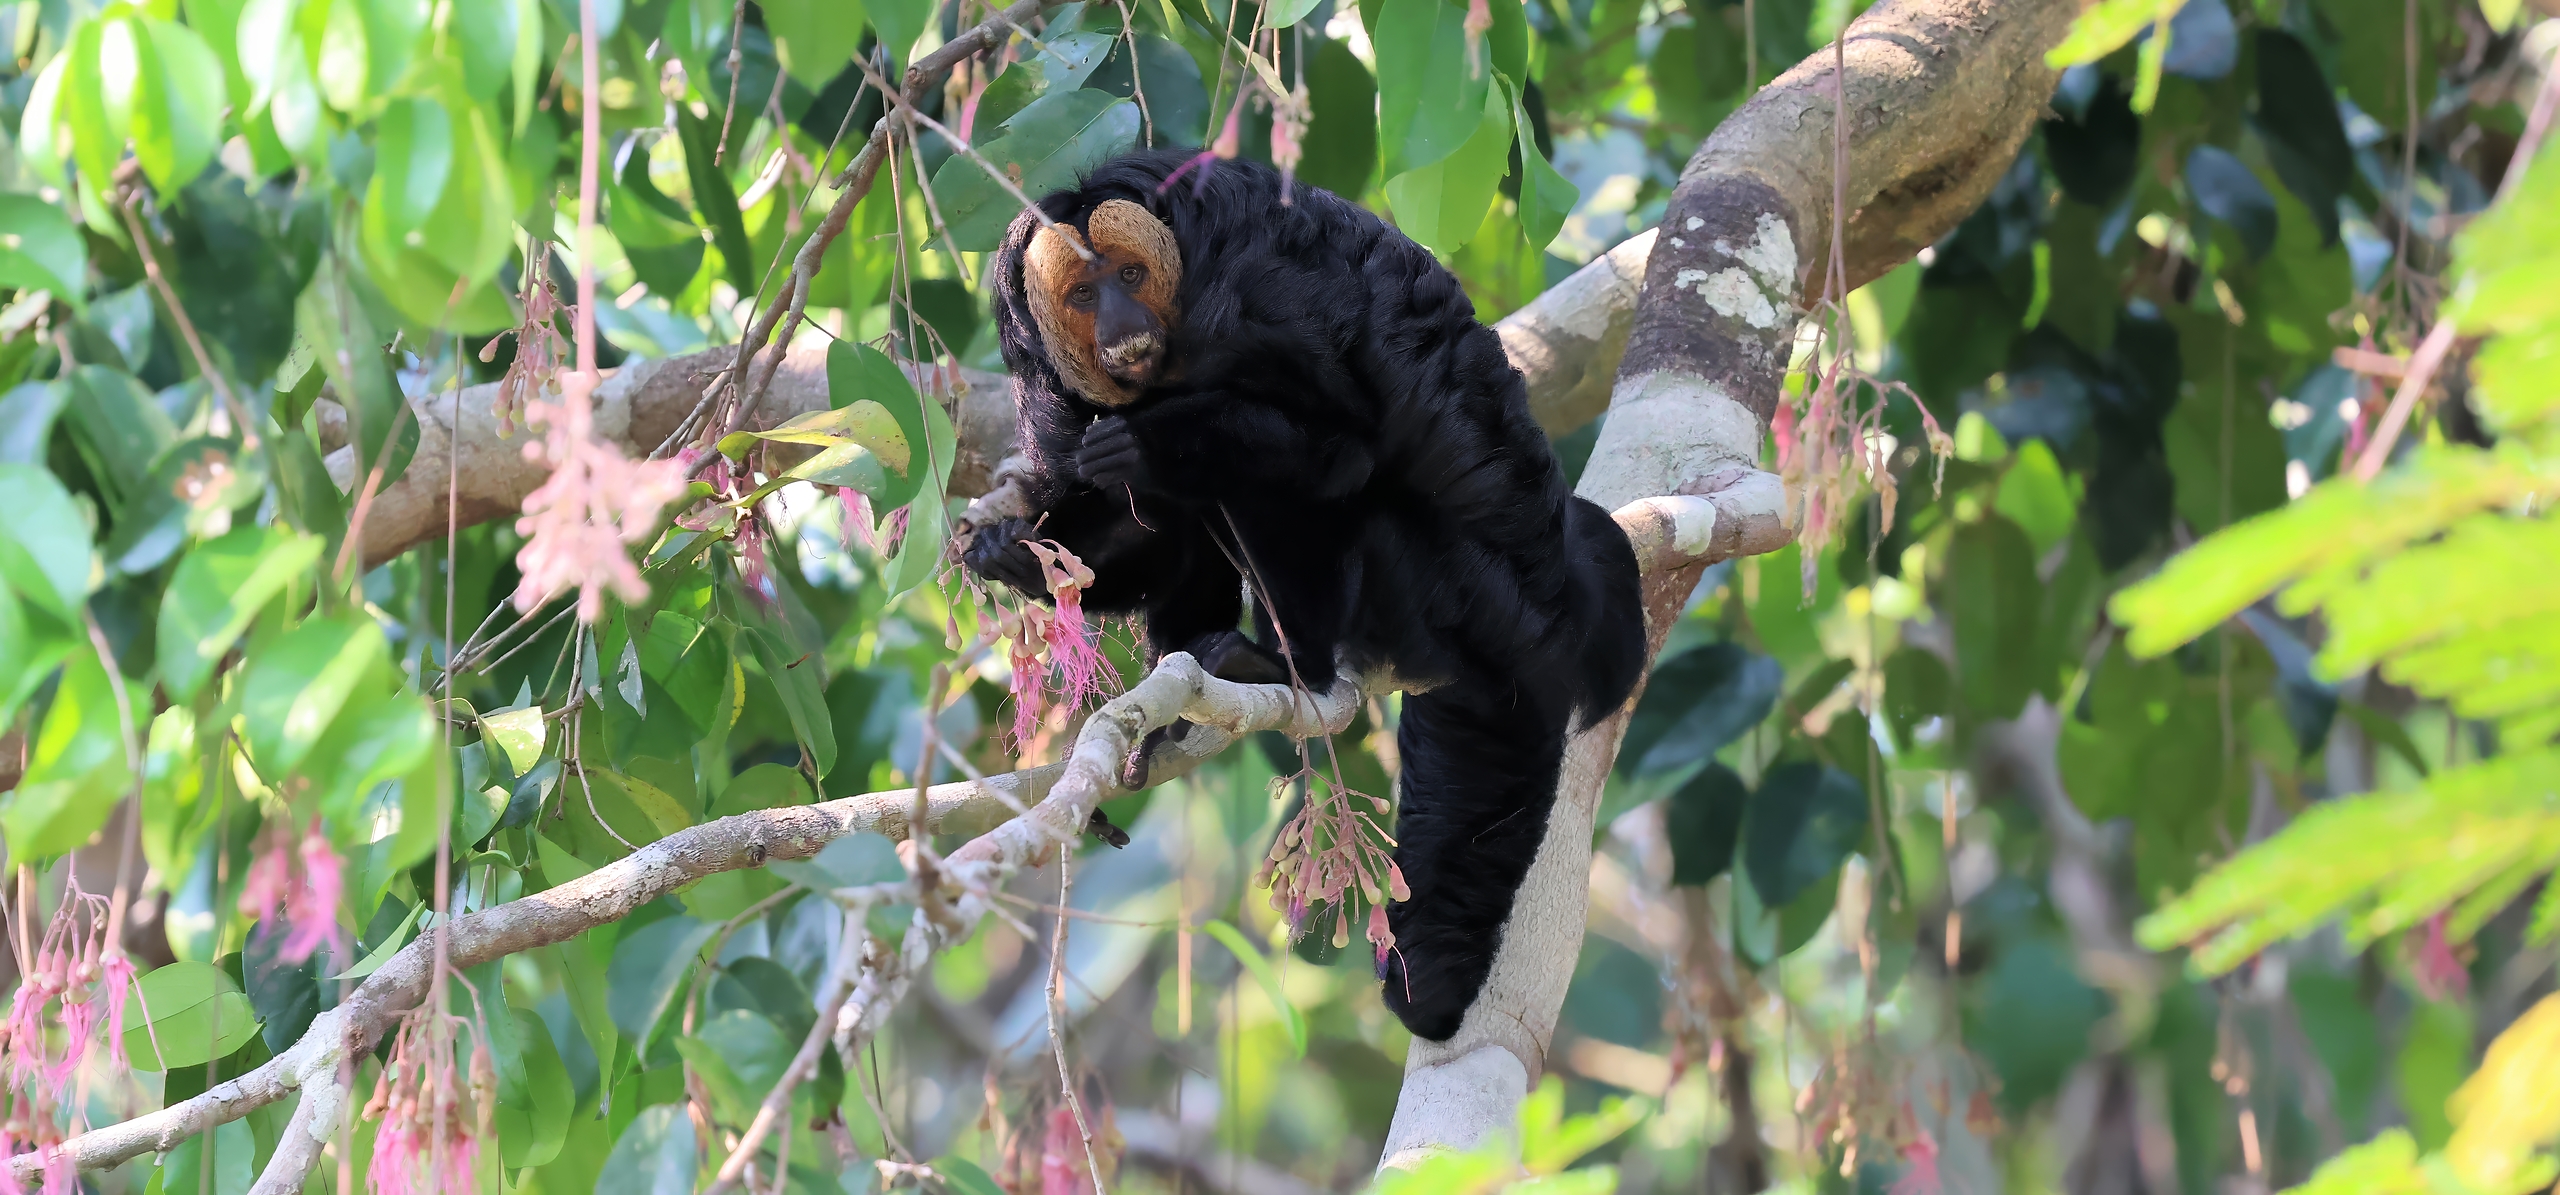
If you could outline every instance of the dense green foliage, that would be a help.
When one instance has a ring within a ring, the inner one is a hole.
[[[1589,935],[1522,1141],[1537,1191],[1689,1189],[1735,1164],[1733,1088],[1753,1104],[1770,1181],[1797,1190],[2076,1190],[2136,1170],[2154,1186],[2511,1192],[2553,1180],[2560,1014],[2544,998],[2560,933],[2560,650],[2560,152],[2506,179],[2560,24],[2499,0],[2107,0],[2058,52],[2054,108],[1989,201],[1926,255],[1838,303],[1840,336],[1802,359],[1853,365],[1855,421],[1805,419],[1783,436],[1866,435],[1882,472],[1848,474],[1829,540],[1711,568],[1651,678],[1605,798]],[[664,0],[40,0],[0,11],[15,54],[0,93],[0,698],[0,831],[13,870],[10,1151],[188,1097],[267,1060],[437,917],[533,895],[709,819],[1055,759],[1063,713],[1017,741],[998,610],[944,572],[955,397],[894,359],[998,368],[982,270],[1016,200],[933,133],[897,146],[807,283],[833,409],[718,442],[740,466],[634,537],[646,593],[514,607],[528,540],[505,516],[374,563],[348,545],[462,386],[507,379],[511,420],[570,356],[580,152],[598,158],[600,363],[733,343],[777,297],[883,103],[853,58],[886,79],[988,14],[972,3]],[[1053,864],[932,970],[852,1068],[825,1050],[754,1169],[775,1190],[1083,1190],[1225,1188],[1238,1172],[1336,1190],[1368,1181],[1407,1047],[1337,909],[1292,943],[1254,872],[1306,794],[1297,747],[1271,734],[1106,811],[1131,842],[1080,850],[1061,919]],[[1839,33],[1852,0],[1133,1],[1060,6],[920,105],[1034,193],[1133,143],[1222,145],[1374,206],[1450,262],[1490,320],[1659,217],[1687,154],[1753,88]],[[459,973],[444,994],[458,1053],[365,1058],[355,1106],[399,1057],[446,1075],[483,1189],[675,1193],[706,1185],[798,1049],[845,936],[829,892],[907,875],[889,842],[857,834],[811,861],[717,875],[583,936]],[[289,1101],[89,1180],[103,1190],[244,1192],[282,1136]],[[2462,334],[2377,478],[2340,477],[2375,437],[2394,367],[2443,318]],[[313,1174],[330,1189],[405,1165],[395,1083]],[[1348,789],[1392,792],[1391,700],[1333,744]],[[1492,1154],[1456,1156],[1380,1189],[1487,1190],[1512,1176]],[[581,6],[604,59],[595,95],[579,86]],[[915,909],[890,903],[863,924],[895,944]],[[1932,459],[1922,406],[1955,442]],[[1558,442],[1579,469],[1592,427]]]

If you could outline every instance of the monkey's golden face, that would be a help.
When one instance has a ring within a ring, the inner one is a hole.
[[[1075,247],[1084,241],[1071,226],[1042,227],[1025,252],[1025,289],[1034,320],[1063,381],[1093,403],[1109,408],[1131,404],[1163,369],[1183,263],[1171,230],[1143,208],[1124,199],[1100,204],[1087,219],[1093,261],[1082,258]]]

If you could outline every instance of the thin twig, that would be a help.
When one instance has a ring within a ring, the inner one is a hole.
[[[723,1163],[707,1195],[722,1195],[735,1188],[777,1120],[788,1117],[795,1087],[814,1074],[843,1005],[850,996],[866,950],[868,934],[864,924],[867,908],[846,909],[838,959],[818,1006],[818,1014],[797,1053]]]
[[[161,270],[146,230],[134,209],[140,198],[140,192],[130,192],[120,208],[148,280],[175,322],[199,370],[239,428],[245,449],[258,450],[263,441],[245,407],[230,388],[226,376],[213,362],[196,327]]]
[[[1093,1151],[1093,1132],[1083,1109],[1067,1056],[1060,1025],[1062,1006],[1061,983],[1068,917],[1054,918],[1045,1003],[1049,1035],[1061,1082],[1061,1091],[1078,1129],[1095,1195],[1106,1195],[1098,1163]],[[1059,908],[1069,907],[1073,850],[1062,847],[1059,853],[1060,881]]]

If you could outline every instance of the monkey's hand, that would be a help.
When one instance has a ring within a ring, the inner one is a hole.
[[[973,573],[983,578],[1004,583],[1027,595],[1045,598],[1047,591],[1039,562],[1023,541],[1033,537],[1035,529],[1031,521],[1019,518],[1007,518],[977,529],[963,552],[964,565]]]
[[[1094,421],[1086,431],[1076,458],[1077,473],[1080,480],[1100,490],[1117,491],[1125,487],[1133,492],[1151,489],[1152,477],[1139,442],[1128,420],[1119,416],[1105,416]]]

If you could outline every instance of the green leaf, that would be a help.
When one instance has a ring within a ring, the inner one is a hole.
[[[1505,79],[1504,86],[1511,99],[1518,155],[1526,176],[1519,194],[1519,217],[1532,249],[1543,251],[1561,231],[1564,220],[1580,202],[1580,190],[1553,168],[1536,145],[1532,124],[1516,89]]]
[[[2023,441],[2000,481],[1992,507],[2024,531],[2036,556],[2040,558],[2068,535],[2076,518],[2078,503],[2051,449],[2041,438]]]
[[[1033,198],[1073,184],[1092,168],[1135,145],[1141,130],[1141,115],[1136,105],[1097,90],[1053,91],[1015,115],[1002,138],[974,147],[997,170],[1018,177],[1021,191]],[[993,252],[1022,206],[1009,191],[968,156],[955,154],[936,171],[932,184],[954,245],[964,252]]]
[[[678,204],[658,190],[649,176],[649,148],[635,145],[629,150],[620,169],[619,184],[608,191],[608,225],[641,279],[654,293],[671,297],[683,294],[697,274],[707,249],[701,230]]]
[[[1302,140],[1303,155],[1298,170],[1299,180],[1344,196],[1362,196],[1378,169],[1377,84],[1369,69],[1343,42],[1327,38],[1316,46],[1306,75],[1311,110],[1308,128]]]
[[[160,680],[176,701],[189,702],[258,613],[319,561],[323,545],[320,539],[284,528],[251,526],[200,544],[180,562],[163,594],[158,617],[157,639]]]
[[[43,465],[48,454],[50,437],[63,408],[71,397],[69,388],[61,383],[27,381],[0,393],[0,465]]]
[[[259,1022],[249,1000],[222,969],[200,962],[181,961],[162,966],[136,980],[130,997],[123,1046],[135,1070],[160,1071],[199,1065],[232,1054],[256,1032]]]
[[[496,1120],[503,1163],[510,1171],[545,1165],[560,1154],[577,1101],[576,1092],[547,1027],[539,1016],[527,1010],[509,1008],[522,1060],[522,1082],[509,1082],[502,1072]]]
[[[511,80],[518,55],[520,37],[539,44],[542,30],[538,8],[531,9],[532,22],[523,21],[528,11],[514,0],[454,0],[452,11],[454,49],[459,51],[465,87],[475,100],[491,102]],[[519,122],[526,117],[519,109]]]
[[[114,685],[95,652],[83,647],[72,650],[42,724],[33,735],[25,773],[0,810],[0,831],[5,833],[11,859],[33,862],[79,848],[98,832],[132,783],[124,737],[127,720],[119,715]],[[137,736],[144,724],[137,713],[128,715]],[[139,695],[128,685],[128,698]]]
[[[2276,244],[2278,224],[2274,199],[2254,172],[2233,153],[2215,146],[2201,145],[2190,151],[2183,176],[2198,206],[2208,215],[2232,227],[2253,260],[2264,257]]]
[[[0,510],[7,510],[11,517],[0,521],[0,579],[30,603],[59,619],[65,627],[78,626],[89,590],[93,567],[87,521],[59,482],[45,469],[23,464],[0,464]]]
[[[960,1195],[1004,1195],[1004,1190],[975,1162],[957,1155],[946,1155],[933,1161],[932,1168],[950,1190]]]
[[[718,150],[719,131],[680,104],[676,106],[678,128],[696,210],[713,233],[713,245],[719,250],[728,279],[741,295],[756,295],[765,263],[754,260],[733,186],[714,158]]]
[[[616,945],[608,973],[608,1005],[613,1026],[636,1043],[645,1043],[697,960],[696,956],[718,931],[718,925],[675,914],[625,934]]]
[[[406,238],[426,222],[445,193],[454,167],[454,133],[451,118],[444,107],[423,97],[392,99],[378,120],[375,150],[375,171],[367,198],[369,204],[380,204],[384,229],[395,238]]]
[[[1657,666],[1630,721],[1619,757],[1621,769],[1640,777],[1675,772],[1706,759],[1765,719],[1784,682],[1784,669],[1777,660],[1732,643],[1718,643],[1682,652]]]
[[[1470,61],[1464,27],[1466,7],[1441,0],[1384,0],[1372,38],[1377,54],[1379,139],[1390,178],[1430,166],[1458,152],[1477,136],[1490,103],[1499,104],[1491,89],[1492,72],[1481,58]]]
[[[241,699],[250,749],[263,775],[280,780],[294,772],[364,682],[389,665],[388,646],[378,625],[361,614],[317,618],[285,632],[253,654],[245,670]]]
[[[821,890],[888,882],[904,878],[907,873],[893,843],[878,834],[857,831],[834,840],[808,861],[779,861],[769,865],[773,872],[795,883]]]
[[[1681,885],[1702,885],[1724,873],[1731,864],[1751,795],[1738,774],[1720,763],[1710,763],[1671,795],[1666,806],[1666,833],[1673,855],[1673,883]]]
[[[1788,905],[1835,873],[1847,856],[1863,844],[1869,817],[1869,803],[1859,783],[1839,770],[1800,761],[1770,769],[1751,799],[1743,830],[1743,862],[1755,891],[1772,908]]]
[[[2045,54],[2045,65],[2057,69],[2099,60],[2127,44],[2144,31],[2169,20],[2183,4],[2185,0],[2102,0],[2079,13],[2063,40]]]
[[[922,35],[936,8],[931,0],[866,0],[865,11],[878,35],[879,44],[887,49],[892,59],[893,75],[908,66],[908,54]]]
[[[1254,947],[1241,931],[1223,920],[1210,920],[1202,926],[1203,930],[1228,948],[1261,985],[1267,999],[1280,1014],[1295,1055],[1304,1058],[1307,1042],[1307,1030],[1303,1018],[1287,998],[1277,972],[1267,957]]]
[[[13,724],[19,709],[46,682],[61,658],[80,644],[68,630],[43,615],[29,611],[23,601],[8,585],[0,585],[0,724]]]
[[[384,940],[353,966],[338,974],[326,977],[331,982],[361,979],[371,974],[397,954],[409,940],[407,931],[427,910],[427,905],[421,904],[411,908],[408,913]]]
[[[2301,200],[2322,232],[2322,244],[2334,243],[2338,236],[2336,201],[2354,182],[2355,162],[2334,97],[2335,92],[2310,49],[2294,36],[2279,29],[2260,27],[2255,33],[2255,65],[2258,106],[2253,125],[2261,135],[2279,180]]]
[[[776,57],[790,76],[814,92],[822,89],[851,61],[857,51],[867,15],[859,0],[775,0],[762,6],[766,27],[774,38]]]
[[[1993,516],[1959,528],[1949,548],[1945,605],[1951,611],[1960,695],[1974,714],[1995,718],[2014,717],[2037,686],[2037,633],[2044,589],[2036,576],[2034,548],[2016,524]]]
[[[86,303],[87,246],[69,218],[58,207],[30,194],[0,194],[0,286],[47,291],[75,306]]]
[[[824,697],[823,663],[814,652],[806,655],[792,651],[776,635],[761,627],[745,628],[758,660],[782,701],[796,740],[808,753],[820,776],[833,767],[838,752]]]
[[[1499,190],[1499,185],[1506,172],[1512,141],[1511,107],[1497,88],[1481,92],[1479,118],[1469,135],[1449,152],[1437,155],[1429,164],[1392,175],[1384,187],[1399,228],[1423,246],[1443,255],[1454,253],[1477,234]]]
[[[693,1038],[676,1038],[677,1049],[699,1069],[709,1072],[708,1062],[715,1059],[734,1088],[714,1095],[720,1097],[722,1118],[727,1123],[744,1124],[754,1116],[757,1106],[778,1083],[800,1044],[787,1038],[771,1020],[750,1010],[733,1008],[710,1019]]]
[[[827,410],[806,412],[769,431],[751,433],[760,439],[826,447],[849,441],[869,449],[882,464],[903,474],[911,472],[911,449],[905,423],[879,398],[861,397]],[[871,354],[849,368],[863,372],[848,379],[848,390],[868,395],[881,389],[904,390],[888,399],[909,410],[907,416],[921,433],[920,413],[911,409],[921,401],[903,373],[884,355],[866,345],[852,345],[845,354],[857,356],[866,348]],[[887,376],[869,371],[878,369],[870,357],[897,373],[898,385],[886,386]],[[831,384],[838,354],[830,347]]]
[[[169,21],[132,18],[141,87],[132,109],[131,125],[135,157],[157,192],[172,196],[209,167],[222,140],[219,117],[228,103],[221,62],[195,31]]]
[[[527,706],[502,712],[481,714],[478,720],[486,743],[494,747],[493,762],[504,762],[510,770],[510,778],[524,776],[539,762],[549,734],[540,706]]]
[[[211,1132],[190,1137],[166,1153],[154,1179],[157,1195],[247,1195],[256,1177],[258,1146],[247,1118],[222,1124]],[[207,1142],[211,1142],[212,1158],[206,1158]]]
[[[621,1195],[693,1195],[698,1162],[693,1123],[679,1104],[662,1104],[642,1109],[623,1130],[605,1160],[595,1189]]]

